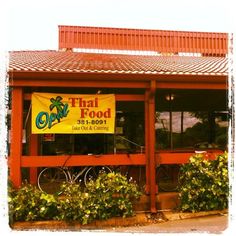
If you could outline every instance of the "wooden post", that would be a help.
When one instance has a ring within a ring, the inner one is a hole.
[[[146,89],[145,96],[145,150],[146,168],[146,185],[145,190],[147,195],[148,194],[150,193],[150,176],[149,171],[150,167],[149,158],[149,148],[150,144],[149,139],[150,138],[149,133],[149,102],[149,98],[150,92],[147,90]]]
[[[38,154],[38,135],[36,134],[32,134],[30,135],[29,152],[30,156],[37,156]],[[32,184],[36,184],[37,182],[37,168],[35,167],[31,167],[30,169],[29,176],[31,185]]]
[[[157,212],[156,205],[156,196],[157,192],[156,177],[156,170],[155,151],[155,99],[156,83],[155,81],[151,81],[151,87],[149,95],[148,105],[149,115],[149,147],[147,147],[149,150],[149,164],[150,184],[150,209],[152,213],[156,213]]]
[[[21,166],[22,144],[22,140],[23,118],[23,92],[21,87],[13,87],[12,92],[12,104],[11,125],[11,135],[10,156],[9,163],[10,175],[10,179],[15,187],[20,187],[21,183]]]

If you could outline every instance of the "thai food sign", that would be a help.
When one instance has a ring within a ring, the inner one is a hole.
[[[97,133],[114,133],[115,125],[115,94],[97,94],[93,95],[83,94],[64,94],[42,93],[32,93],[32,133],[38,134],[47,133],[78,133],[82,134]]]

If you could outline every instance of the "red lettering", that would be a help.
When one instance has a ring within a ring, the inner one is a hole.
[[[108,110],[104,112],[104,118],[111,118],[111,108],[108,108]]]
[[[89,109],[87,108],[81,108],[81,114],[80,118],[84,118],[87,117]]]
[[[89,111],[89,109],[87,108],[81,108],[81,113],[80,118],[88,118],[86,117],[93,118],[111,118],[111,109],[109,108],[105,111],[96,111],[98,112],[91,110],[93,111]]]
[[[95,98],[95,107],[98,107],[98,98]]]
[[[99,118],[102,118],[103,116],[103,112],[102,111],[98,111],[96,115],[98,119]]]
[[[86,101],[82,100],[84,99],[82,98],[77,99],[79,100],[78,105],[80,107],[86,107],[87,106]]]
[[[71,99],[71,106],[74,107],[75,107],[75,103],[78,99],[79,98],[75,98],[71,97],[73,98],[68,98],[69,102]]]
[[[85,100],[84,98],[80,97],[78,98],[72,97],[67,99],[69,100],[67,101],[71,102],[71,106],[74,107],[78,106],[79,107],[98,107],[98,98],[94,98],[93,100]]]
[[[90,113],[89,111],[89,117],[91,118],[95,118],[96,116],[96,115],[95,111],[91,111]]]

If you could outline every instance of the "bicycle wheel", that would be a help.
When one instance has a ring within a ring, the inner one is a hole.
[[[67,181],[68,179],[65,171],[61,168],[54,167],[50,167],[48,168],[44,168],[40,173],[38,177],[38,186],[40,190],[49,194],[59,194],[60,192],[60,187],[62,183]]]
[[[156,176],[156,180],[158,185],[158,187],[161,191],[168,192],[172,192],[177,190],[178,186],[178,175],[176,175],[177,172],[179,167],[177,166],[179,165],[161,165],[161,166],[157,168]]]
[[[101,173],[108,173],[112,172],[110,168],[106,166],[97,167],[93,166],[95,167],[90,167],[86,172],[84,176],[84,182],[86,186],[88,182],[92,180],[95,181],[97,178],[100,172]]]

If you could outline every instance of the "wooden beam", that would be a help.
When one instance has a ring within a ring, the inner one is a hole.
[[[66,162],[65,166],[92,166],[101,165],[99,166],[106,165],[146,165],[146,157],[145,153],[143,154],[114,154],[92,155],[75,155],[67,156],[69,155],[61,156],[22,156],[21,161],[21,167],[50,167],[57,166],[61,167]],[[189,159],[196,152],[192,151],[182,151],[184,152],[178,151],[163,151],[155,153],[155,161],[156,165],[163,164],[181,164],[188,163]],[[214,159],[218,155],[224,152],[220,150],[215,150],[213,151],[208,151],[205,156],[208,159]]]
[[[145,154],[104,154],[102,155],[75,155],[67,156],[69,155],[61,156],[23,156],[21,166],[24,167],[52,167],[56,166],[60,167],[64,165],[67,166],[93,166],[116,165],[145,165]]]
[[[198,89],[205,90],[203,89],[214,90],[224,90],[228,89],[228,85],[225,83],[201,83],[203,82],[196,83],[190,82],[192,83],[182,82],[183,83],[178,82],[174,83],[175,82],[157,82],[157,85],[156,85],[158,89]]]
[[[145,96],[142,94],[115,94],[115,97],[116,101],[143,101],[145,100]],[[31,100],[31,98],[32,94],[28,93],[26,94],[24,94],[24,100]]]
[[[158,165],[163,164],[184,164],[189,162],[189,158],[196,153],[194,152],[196,151],[184,151],[183,149],[182,153],[179,149],[179,151],[162,151],[156,152],[155,156],[156,162]],[[220,154],[224,153],[223,152],[222,150],[207,150],[205,154],[204,155],[206,159],[213,160]]]
[[[227,79],[228,79],[227,75],[195,75],[187,74],[189,75],[181,74],[150,74],[140,73],[136,74],[104,73],[86,73],[46,72],[20,72],[14,71],[13,73],[9,73],[9,85],[12,86],[39,87],[88,87],[95,88],[99,87],[110,88],[144,88],[142,89],[150,88],[150,81],[155,80],[157,84],[156,88],[165,89],[228,89]]]
[[[75,80],[68,80],[70,79],[64,80],[46,79],[17,79],[9,82],[10,86],[14,86],[35,87],[66,87],[71,88],[75,87],[102,88],[146,88],[148,87],[148,83],[144,82],[140,82],[124,81],[123,82],[119,81],[97,81],[89,80],[91,81]]]
[[[115,97],[116,101],[144,101],[145,99],[145,95],[141,94],[115,94]]]

